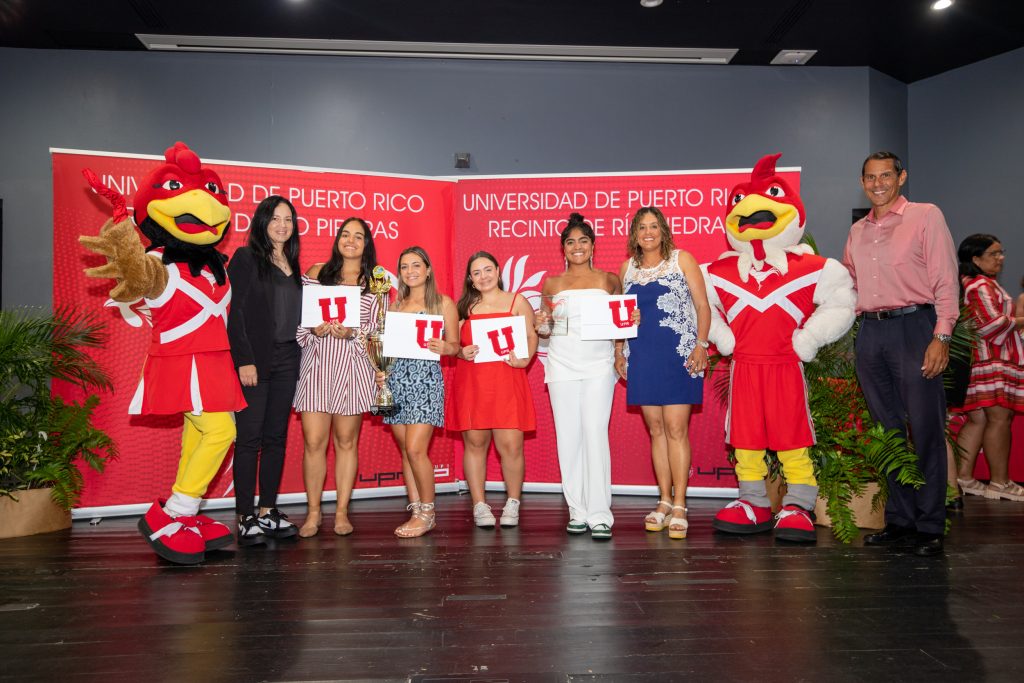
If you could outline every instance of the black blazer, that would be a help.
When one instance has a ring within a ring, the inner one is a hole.
[[[227,268],[232,290],[232,296],[228,321],[228,333],[233,361],[236,368],[246,365],[255,365],[259,376],[268,376],[273,360],[276,327],[273,300],[273,286],[269,280],[260,280],[257,258],[249,247],[241,247],[236,251]]]

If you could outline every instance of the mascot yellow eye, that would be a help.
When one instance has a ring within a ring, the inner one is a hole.
[[[781,197],[785,196],[785,192],[780,185],[773,185],[767,189],[767,194],[772,197]]]
[[[181,182],[171,179],[173,180],[168,180],[161,184],[160,187],[165,190],[174,191],[181,189],[183,186]]]
[[[206,184],[206,188],[210,193],[217,194],[222,192],[221,187],[215,182],[211,181]]]
[[[732,196],[731,202],[734,206],[740,203],[746,196],[740,193],[738,193]]]

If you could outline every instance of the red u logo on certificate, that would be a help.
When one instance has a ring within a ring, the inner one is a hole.
[[[416,320],[415,325],[417,332],[417,343],[421,348],[426,349],[430,338],[440,338],[443,327],[443,321],[437,320],[430,321],[424,320]],[[425,332],[429,323],[431,332],[429,338]]]
[[[624,301],[609,301],[608,304],[612,314],[612,321],[616,327],[624,329],[632,326],[632,322],[631,318],[636,306],[635,300],[628,300]],[[624,315],[623,313],[623,307],[625,310]]]
[[[347,301],[347,297],[335,297],[333,298],[322,298],[318,300],[321,309],[323,321],[326,322],[343,319],[345,307]],[[333,302],[334,312],[332,312],[332,304]]]
[[[513,331],[511,325],[500,329],[488,331],[487,335],[491,343],[492,348],[497,355],[502,356],[508,355],[512,350],[514,346],[513,337]],[[503,348],[499,341],[499,335],[503,335],[505,340],[505,345]]]

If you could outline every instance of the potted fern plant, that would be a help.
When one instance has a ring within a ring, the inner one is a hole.
[[[79,462],[101,472],[108,460],[116,457],[116,446],[106,434],[92,425],[92,415],[99,400],[93,391],[110,387],[109,376],[86,352],[103,344],[103,327],[96,314],[61,310],[49,315],[27,310],[2,310],[0,314],[0,537],[25,535],[70,527],[70,510],[78,501],[83,485]],[[65,382],[87,394],[84,402],[68,401],[51,392],[53,381]]]

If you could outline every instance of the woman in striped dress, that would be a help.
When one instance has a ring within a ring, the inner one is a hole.
[[[375,250],[369,226],[360,217],[345,220],[334,244],[329,262],[312,265],[304,277],[304,285],[358,285],[362,291],[359,329],[344,327],[338,321],[324,323],[313,329],[299,327],[297,339],[302,355],[294,406],[301,415],[304,440],[303,475],[307,498],[308,512],[298,534],[304,538],[317,534],[322,519],[321,500],[326,474],[326,451],[329,437],[333,431],[337,500],[334,533],[345,536],[354,530],[347,513],[357,473],[358,439],[363,415],[369,408],[375,394],[374,374],[361,339],[376,326],[378,299],[367,290],[372,270],[377,264]]]
[[[1009,479],[1009,462],[1012,422],[1016,413],[1024,413],[1024,344],[1021,337],[1024,318],[1016,314],[1014,301],[995,279],[1003,268],[1005,253],[999,239],[992,235],[974,234],[964,239],[958,249],[959,267],[965,300],[977,322],[979,339],[974,352],[971,376],[963,408],[968,420],[958,434],[957,441],[963,452],[958,480],[964,493],[994,499],[1024,500],[1024,488]],[[984,448],[990,471],[990,483],[986,486],[973,478],[975,462],[980,448]]]

